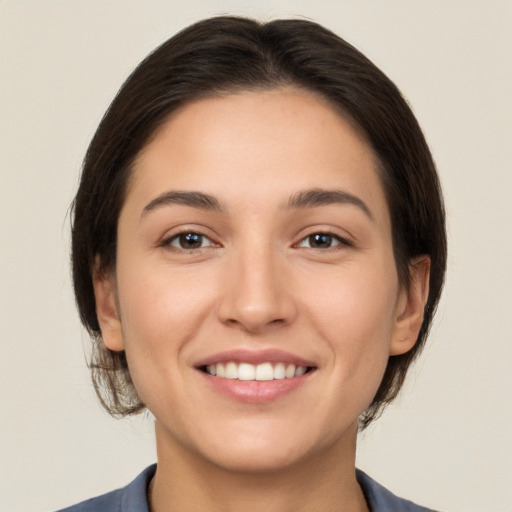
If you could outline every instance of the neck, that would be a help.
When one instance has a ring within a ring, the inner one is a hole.
[[[151,512],[188,512],[200,510],[215,512],[233,512],[241,510],[245,512],[297,512],[314,510],[318,512],[367,512],[368,508],[362,492],[355,478],[355,443],[357,431],[355,425],[348,442],[344,439],[341,445],[327,447],[323,452],[310,456],[288,467],[263,471],[238,471],[220,467],[196,454],[192,454],[182,446],[174,443],[170,446],[161,440],[166,436],[161,426],[156,422],[158,463],[157,470],[150,487],[149,499]]]

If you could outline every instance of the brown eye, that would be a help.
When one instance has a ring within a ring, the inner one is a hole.
[[[181,233],[175,236],[169,240],[168,245],[181,249],[188,250],[196,249],[212,245],[212,242],[205,236],[197,233],[191,232],[184,232],[186,233]]]
[[[302,239],[298,246],[299,247],[318,249],[328,249],[342,244],[344,241],[340,238],[336,236],[329,233],[314,233]]]

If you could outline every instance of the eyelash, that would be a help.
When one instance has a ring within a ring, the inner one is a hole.
[[[192,252],[199,251],[207,247],[220,247],[207,236],[201,233],[193,231],[183,231],[172,236],[164,240],[161,244],[162,247],[170,247],[177,250],[181,250],[187,252]],[[298,243],[293,246],[296,248],[302,248],[324,250],[334,250],[340,246],[349,247],[353,245],[347,239],[328,231],[319,231],[312,233],[301,239]],[[183,243],[187,243],[186,237],[194,238],[200,243],[200,247],[183,247]],[[322,242],[322,237],[329,247],[312,247],[311,243]],[[309,247],[302,244],[309,242]],[[206,241],[210,242],[206,245],[202,245]]]
[[[163,240],[161,244],[162,247],[168,247],[172,248],[176,250],[180,250],[188,252],[193,252],[198,251],[207,247],[218,247],[219,245],[213,242],[210,238],[203,234],[195,231],[183,231]],[[185,247],[181,246],[181,242],[186,242],[186,237],[195,237],[200,240],[201,245],[198,247]],[[204,246],[202,245],[204,241],[209,241],[210,243]]]
[[[349,247],[353,245],[349,240],[329,231],[316,231],[308,235],[300,240],[299,243],[295,244],[295,247],[311,249],[315,249],[327,251],[330,250],[335,250],[341,247]],[[314,247],[301,245],[309,240],[310,245],[316,236],[317,241],[322,237],[329,243],[335,242],[334,245],[330,245],[329,247]]]

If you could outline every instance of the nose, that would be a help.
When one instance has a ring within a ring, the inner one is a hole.
[[[258,333],[280,326],[288,325],[294,320],[297,314],[297,309],[293,294],[292,284],[287,277],[286,264],[283,257],[274,253],[270,247],[247,248],[234,254],[227,265],[222,287],[222,295],[218,311],[220,319],[223,323],[238,326],[247,332]]]

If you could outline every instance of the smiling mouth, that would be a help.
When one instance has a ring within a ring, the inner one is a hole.
[[[212,376],[227,379],[246,381],[265,381],[289,379],[301,376],[314,370],[316,368],[309,366],[302,366],[289,363],[276,363],[266,362],[255,365],[249,363],[231,361],[227,362],[201,366],[200,370]]]

